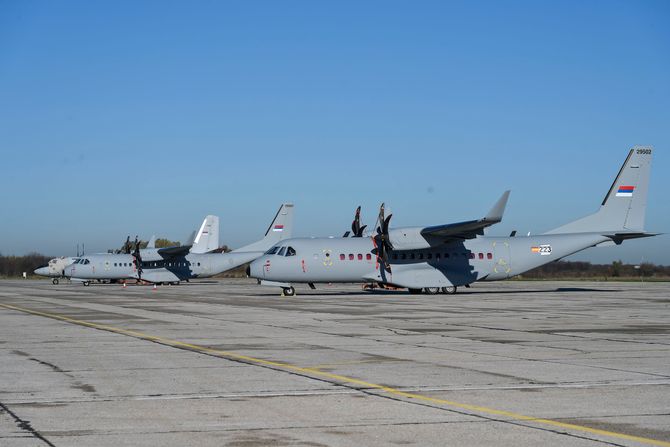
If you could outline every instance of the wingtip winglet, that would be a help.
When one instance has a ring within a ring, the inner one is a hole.
[[[500,222],[502,219],[509,197],[511,190],[506,190],[494,205],[488,213],[484,219],[488,221],[493,221]]]

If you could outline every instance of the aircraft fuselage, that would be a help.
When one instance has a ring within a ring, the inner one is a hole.
[[[191,254],[163,259],[141,260],[141,274],[138,270],[135,258],[132,254],[107,254],[89,255],[81,258],[80,262],[70,265],[66,270],[66,276],[84,280],[97,279],[113,280],[132,279],[141,279],[151,282],[176,282],[188,279],[208,277],[236,267],[250,261],[260,254],[256,252],[248,252],[233,253]]]
[[[277,250],[271,254],[272,250],[252,263],[250,267],[250,276],[267,281],[287,283],[376,282],[410,288],[461,286],[478,281],[503,280],[584,249],[609,240],[606,236],[594,233],[504,237],[479,237],[457,242],[452,242],[415,250],[393,250],[389,255],[390,273],[385,271],[377,259],[374,241],[371,237],[353,238],[301,238],[285,240],[276,245]]]

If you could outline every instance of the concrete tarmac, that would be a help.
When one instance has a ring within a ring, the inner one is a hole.
[[[454,295],[410,295],[405,292],[364,293],[358,285],[317,286],[317,291],[299,286],[296,297],[279,297],[279,289],[257,286],[253,280],[222,280],[161,287],[63,284],[56,286],[47,281],[0,281],[0,446],[242,446],[273,445],[338,446],[435,445],[547,446],[670,445],[670,283],[516,282],[477,284]]]

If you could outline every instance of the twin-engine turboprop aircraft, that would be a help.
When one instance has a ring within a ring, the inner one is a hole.
[[[90,280],[103,279],[119,280],[133,279],[160,284],[166,283],[175,284],[183,280],[208,277],[234,268],[251,261],[261,255],[269,248],[284,239],[290,237],[292,232],[293,204],[283,204],[280,208],[265,234],[264,238],[256,242],[227,253],[197,253],[192,251],[190,245],[149,250],[138,250],[138,243],[134,252],[130,253],[87,255],[78,259],[75,263],[65,268],[65,276],[82,280],[86,286]],[[200,230],[200,235],[206,227],[207,219]],[[217,223],[216,238],[218,243],[218,225]]]
[[[190,247],[190,253],[206,253],[214,250],[219,247],[219,216],[209,215],[205,217],[198,231],[194,231],[187,241],[185,245]],[[75,263],[82,263],[81,259],[84,255],[74,257],[62,257],[51,259],[46,266],[40,267],[34,270],[35,275],[51,277],[53,285],[58,285],[61,278],[67,278],[66,272],[66,268]],[[130,240],[130,236],[128,236],[122,248],[118,251],[114,253],[104,253],[95,256],[112,256],[115,254],[130,254],[134,251],[133,256],[141,258],[143,257],[148,258],[155,257],[158,251],[155,246],[156,238],[154,235],[147,243],[146,248],[140,249],[140,241],[136,238],[133,244]],[[73,278],[70,280],[82,282],[86,285],[90,284],[89,279]],[[102,277],[98,277],[97,280],[106,280],[115,281],[117,278]]]
[[[49,260],[47,265],[38,268],[34,270],[34,274],[41,276],[51,277],[53,285],[58,285],[60,279],[65,277],[65,268],[77,261],[78,257],[59,257]]]
[[[285,295],[295,295],[294,283],[308,283],[313,288],[314,283],[363,282],[407,288],[412,293],[455,293],[458,286],[467,286],[473,282],[503,280],[593,246],[619,244],[628,239],[647,237],[656,235],[644,231],[644,222],[652,154],[650,147],[634,147],[629,153],[597,212],[540,235],[500,237],[483,236],[485,228],[501,221],[509,193],[505,192],[486,216],[478,220],[424,227],[389,228],[391,215],[385,217],[383,204],[380,210],[376,234],[363,238],[359,220],[359,210],[352,226],[353,237],[333,238],[298,238],[284,240],[252,263],[248,270],[249,276],[259,279],[262,284],[282,287]]]

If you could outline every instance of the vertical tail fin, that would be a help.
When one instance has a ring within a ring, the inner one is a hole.
[[[219,216],[208,215],[204,220],[195,237],[190,252],[193,253],[206,253],[219,248]]]
[[[190,235],[187,237],[185,243],[181,245],[183,246],[192,246],[194,242],[196,235],[196,230],[192,231]]]
[[[152,235],[151,239],[147,242],[147,244],[146,248],[149,249],[155,249],[156,237],[155,235]]]
[[[630,150],[626,159],[597,212],[547,232],[549,234],[595,232],[644,232],[644,224],[647,200],[647,195],[653,151],[651,147],[636,146]]]
[[[288,203],[284,203],[279,209],[272,222],[268,228],[263,239],[233,251],[240,252],[259,251],[264,252],[281,240],[291,238],[292,234],[294,204]]]

